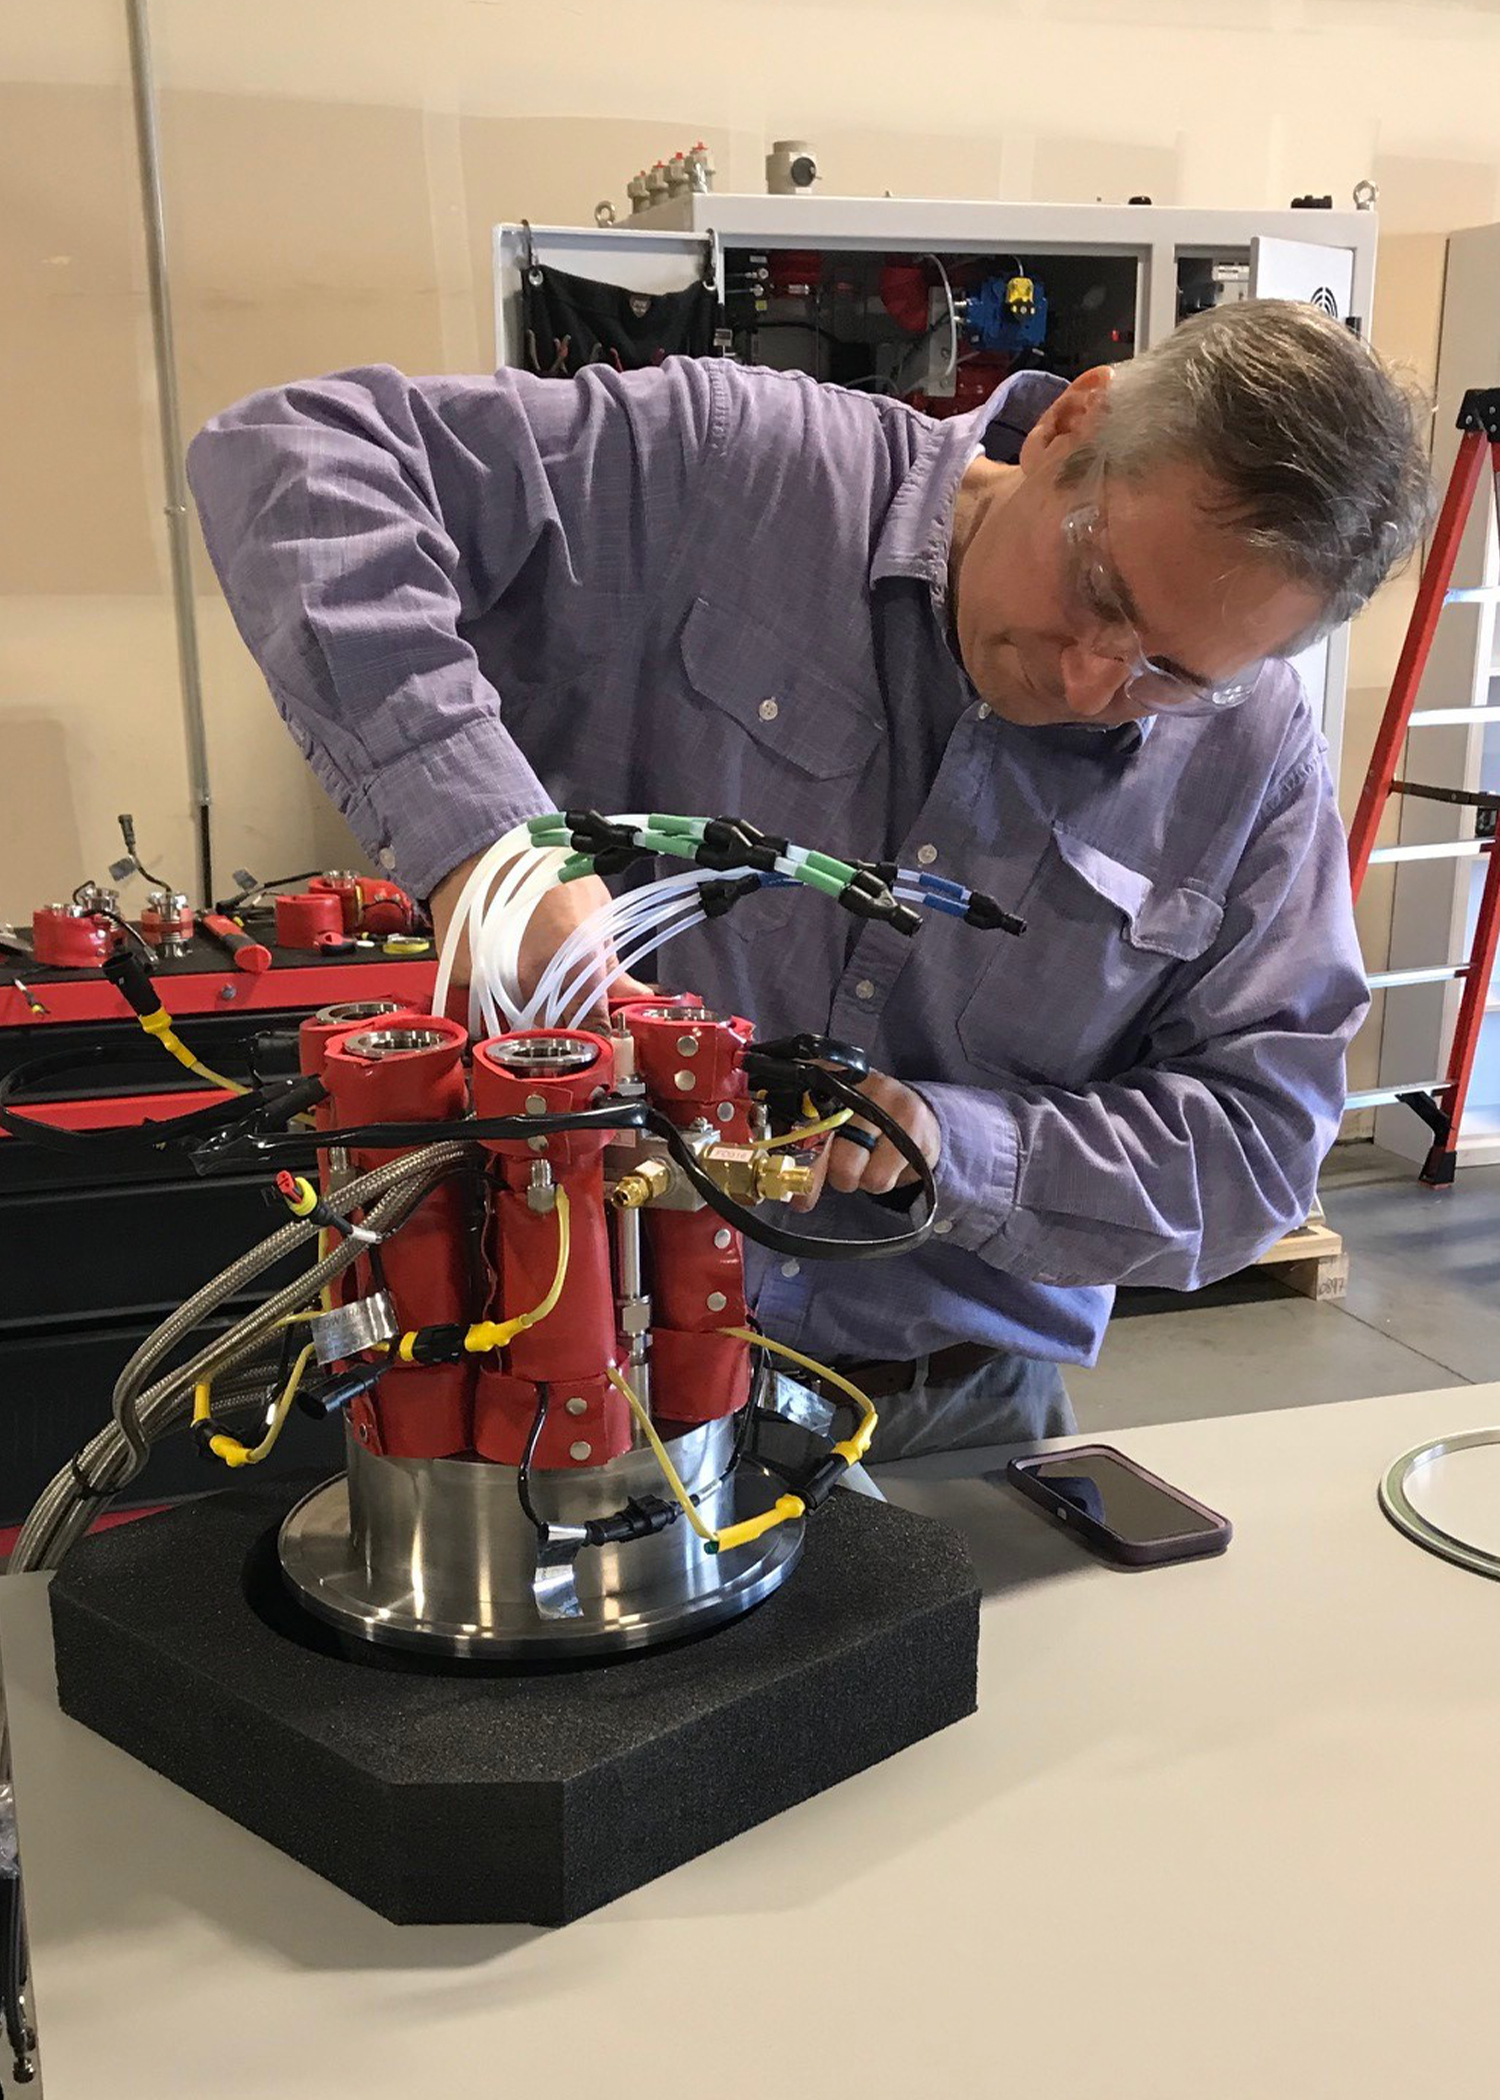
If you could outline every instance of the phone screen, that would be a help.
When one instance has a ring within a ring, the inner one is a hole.
[[[1063,1454],[1026,1466],[1031,1477],[1126,1543],[1138,1545],[1211,1532],[1218,1528],[1220,1521],[1188,1506],[1166,1490],[1145,1479],[1105,1453]]]

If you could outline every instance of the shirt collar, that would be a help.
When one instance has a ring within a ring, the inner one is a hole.
[[[945,591],[955,496],[962,476],[983,445],[989,425],[1002,420],[1009,426],[1031,427],[1065,383],[1049,375],[1027,372],[1009,377],[977,410],[930,423],[919,437],[911,464],[889,505],[869,569],[872,584],[890,576],[922,579],[940,593]]]
[[[925,580],[940,605],[946,599],[948,558],[954,503],[958,486],[969,464],[985,447],[985,436],[991,425],[1002,423],[1015,435],[1029,430],[1066,383],[1050,374],[1030,372],[1010,376],[979,408],[961,416],[931,421],[918,440],[912,463],[891,501],[869,569],[872,584],[893,576]],[[1141,749],[1154,724],[1151,717],[1102,730],[1066,723],[1041,726],[1026,733],[1065,749],[1103,760],[1130,757]],[[970,693],[974,689],[958,665]]]
[[[1061,751],[1070,751],[1102,760],[1132,756],[1141,749],[1155,726],[1155,717],[1148,715],[1138,720],[1096,729],[1085,723],[1051,723],[1027,729],[1021,733]]]

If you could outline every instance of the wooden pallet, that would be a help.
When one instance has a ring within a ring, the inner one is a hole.
[[[1320,1204],[1315,1204],[1313,1213],[1304,1225],[1289,1233],[1259,1258],[1257,1265],[1275,1267],[1277,1279],[1303,1295],[1318,1302],[1335,1302],[1343,1298],[1347,1289],[1349,1262],[1341,1236],[1329,1226]]]

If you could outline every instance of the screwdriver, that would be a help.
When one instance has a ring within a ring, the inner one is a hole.
[[[231,957],[235,968],[249,974],[262,974],[272,965],[272,956],[269,949],[250,938],[229,917],[213,912],[199,912],[196,923],[204,936],[227,952]]]

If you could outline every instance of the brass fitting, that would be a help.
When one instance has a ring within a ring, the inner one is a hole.
[[[811,1189],[814,1167],[796,1161],[779,1152],[759,1153],[746,1146],[717,1145],[709,1149],[701,1162],[721,1190],[741,1203],[787,1202]]]
[[[662,1159],[647,1158],[620,1178],[609,1199],[620,1208],[638,1208],[664,1195],[673,1182],[673,1169]]]

